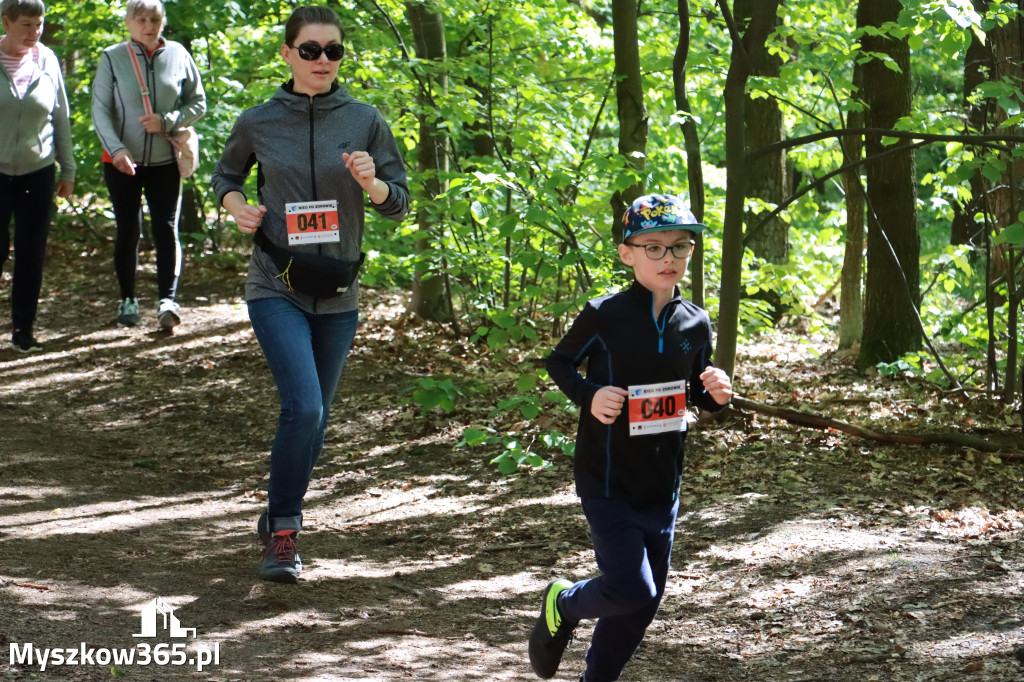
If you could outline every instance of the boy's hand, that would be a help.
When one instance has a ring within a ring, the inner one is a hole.
[[[708,366],[700,376],[705,388],[719,406],[728,404],[733,394],[730,380],[727,374],[721,369],[710,366]]]
[[[597,391],[592,399],[591,408],[591,414],[603,424],[612,424],[621,412],[628,392],[625,389],[614,386],[604,386]]]

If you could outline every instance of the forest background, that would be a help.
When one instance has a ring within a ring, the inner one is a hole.
[[[305,538],[315,549],[298,593],[253,586],[251,522],[261,498],[275,397],[239,299],[251,241],[236,231],[209,191],[208,176],[239,112],[266,99],[287,76],[278,51],[293,2],[167,2],[167,37],[187,45],[202,71],[210,110],[200,122],[202,164],[183,195],[185,322],[173,337],[113,325],[112,220],[89,114],[91,82],[102,48],[124,39],[123,2],[49,2],[46,39],[65,64],[79,171],[74,200],[60,206],[52,236],[40,322],[49,353],[0,359],[0,449],[6,457],[1,503],[0,641],[74,633],[86,621],[97,641],[115,641],[128,611],[155,595],[166,596],[186,622],[218,637],[233,653],[219,679],[530,679],[518,647],[535,611],[534,594],[549,577],[593,570],[568,464],[576,411],[551,384],[540,361],[586,299],[619,289],[629,276],[614,257],[618,217],[632,198],[649,191],[681,194],[706,224],[685,293],[710,311],[716,334],[716,363],[732,374],[738,395],[727,421],[698,424],[690,438],[672,594],[629,674],[636,680],[833,679],[838,666],[856,666],[849,679],[1017,679],[1024,641],[1020,327],[1024,242],[1021,20],[1017,3],[946,0],[643,2],[397,2],[374,0],[334,3],[348,34],[339,78],[354,96],[378,107],[392,126],[408,164],[415,214],[398,226],[368,214],[365,316],[325,456],[315,482]],[[29,672],[0,666],[0,679],[28,679]]]
[[[1019,405],[1022,214],[1021,85],[1024,80],[1019,18],[1015,3],[958,0],[842,2],[649,2],[409,3],[362,0],[335,6],[348,32],[340,78],[353,94],[383,111],[407,156],[416,216],[399,227],[370,222],[366,284],[411,288],[411,310],[499,353],[518,352],[559,334],[585,299],[617,289],[625,276],[614,255],[617,217],[633,198],[649,191],[681,194],[708,225],[692,265],[691,296],[717,321],[716,362],[733,375],[737,341],[789,319],[811,330],[834,329],[837,348],[854,348],[859,368],[917,376],[948,389],[981,393],[1007,406]],[[167,36],[188,46],[203,72],[210,112],[196,125],[202,138],[200,171],[186,184],[182,231],[191,259],[244,259],[249,245],[232,232],[206,181],[238,112],[267,98],[282,83],[281,26],[295,2],[167,2]],[[80,170],[74,208],[59,214],[56,239],[103,240],[110,214],[97,163],[101,150],[90,125],[90,84],[101,48],[124,37],[121,2],[52,2],[46,34],[65,62]],[[532,419],[557,397],[537,391],[544,376],[531,369],[521,374],[516,394],[502,406]],[[425,377],[416,398],[428,406],[451,404],[459,390],[447,377]],[[544,457],[513,446],[500,463],[507,470]],[[472,443],[501,437],[473,430]]]

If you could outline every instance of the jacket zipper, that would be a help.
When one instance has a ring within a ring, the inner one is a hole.
[[[308,102],[309,120],[309,139],[310,171],[311,183],[313,194],[313,200],[316,201],[318,196],[317,191],[315,165],[315,117],[316,101],[314,97],[310,97]]]
[[[314,202],[318,197],[316,180],[315,147],[315,121],[316,101],[315,97],[310,96],[308,101],[309,123],[309,156],[311,185]],[[322,256],[322,245],[317,243],[317,254]],[[313,308],[315,312],[317,304],[317,299],[314,297]]]
[[[659,323],[658,317],[655,317],[653,307],[654,304],[652,296],[652,315],[658,334],[658,353],[663,354],[663,337],[665,325],[668,317],[667,311],[670,305],[666,304],[661,312],[666,318]]]

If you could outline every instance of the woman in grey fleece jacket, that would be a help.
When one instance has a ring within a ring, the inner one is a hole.
[[[60,65],[54,53],[39,42],[43,30],[45,9],[41,0],[4,0],[0,6],[4,35],[0,40],[0,119],[4,127],[0,139],[0,271],[6,263],[11,244],[10,223],[13,215],[15,259],[11,297],[13,331],[11,339],[15,348],[22,352],[43,350],[32,334],[41,287],[43,263],[53,207],[53,196],[69,197],[73,189],[76,166],[74,160],[67,99]],[[59,178],[56,173],[55,162],[59,167]]]
[[[256,524],[264,549],[259,576],[270,581],[295,583],[302,568],[295,541],[301,528],[302,504],[314,466],[323,447],[328,413],[357,326],[358,280],[338,295],[317,297],[291,288],[290,271],[301,266],[288,258],[301,254],[312,254],[339,261],[360,260],[366,197],[380,215],[399,221],[409,210],[409,194],[403,161],[389,127],[376,109],[351,97],[335,80],[343,50],[343,33],[335,13],[327,7],[298,7],[287,22],[281,54],[294,76],[268,101],[240,114],[212,177],[214,191],[245,234],[258,233],[250,262],[245,290],[250,320],[277,385],[280,402],[278,427],[271,450],[268,507]],[[243,187],[254,165],[258,167],[255,204],[248,202]],[[276,253],[280,268],[268,251]]]
[[[102,54],[92,86],[92,120],[103,147],[103,173],[110,195],[117,227],[114,262],[119,287],[118,324],[133,327],[140,321],[136,282],[142,222],[142,196],[147,200],[156,254],[158,301],[156,308],[160,328],[171,329],[181,321],[175,297],[181,268],[181,250],[178,234],[181,183],[174,150],[168,138],[200,118],[206,111],[206,100],[198,69],[189,52],[180,44],[161,37],[167,16],[160,0],[128,0],[125,21],[131,40],[108,47]],[[144,95],[135,64],[137,62],[148,94]],[[149,101],[148,111],[143,98]]]

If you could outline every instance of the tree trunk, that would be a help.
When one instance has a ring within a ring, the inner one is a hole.
[[[996,243],[987,233],[984,239],[989,255],[986,290],[988,294],[986,304],[990,328],[987,356],[987,382],[990,388],[997,388],[1002,378],[1004,399],[1011,402],[1016,392],[1016,367],[1018,352],[1016,333],[1018,322],[1018,306],[1013,249],[1006,243]],[[991,53],[992,67],[991,80],[1010,85],[1013,89],[1011,109],[1019,111],[1024,98],[1020,95],[1024,82],[1024,24],[1019,17],[1014,17],[1011,21],[993,28],[987,33]],[[983,205],[995,234],[1016,222],[1024,206],[1024,161],[1009,153],[1001,152],[998,159],[1006,166],[998,183],[992,183],[987,179],[979,182],[986,190]],[[1006,316],[1009,334],[1005,350],[1006,372],[1001,378],[998,373],[997,360],[1001,338],[992,329],[997,316]],[[988,127],[1020,133],[1021,127],[1018,123],[1008,127],[1005,122],[1011,113],[996,104],[986,111]],[[998,286],[1000,282],[1006,283],[1006,296]],[[1008,311],[997,310],[1006,306]]]
[[[681,126],[685,144],[688,181],[688,194],[690,209],[699,223],[704,221],[705,201],[700,141],[696,125],[692,117],[686,115]],[[690,114],[691,110],[686,91],[686,64],[690,41],[690,18],[687,0],[678,0],[679,37],[673,63],[673,76],[674,98],[677,111]],[[704,255],[702,235],[698,235],[696,248],[690,262],[691,300],[696,306],[705,307],[704,271]]]
[[[195,243],[201,247],[206,238],[206,227],[204,213],[199,194],[196,190],[195,183],[187,179],[182,184],[182,192],[180,200],[180,205],[178,231],[186,243]]]
[[[786,263],[789,255],[788,224],[779,214],[752,233],[751,228],[759,225],[763,217],[790,195],[785,150],[781,150],[761,155],[747,163],[746,197],[762,200],[769,206],[765,209],[757,208],[747,210],[745,218],[748,235],[746,242],[755,255],[770,263]],[[745,103],[746,147],[753,150],[782,141],[785,137],[784,120],[776,98],[752,97],[748,95]],[[749,46],[750,75],[777,79],[780,75],[782,60],[781,55],[769,53],[766,40]],[[735,0],[736,21],[741,28],[749,23],[758,0]],[[778,305],[778,293],[772,292],[774,296],[773,305]],[[773,28],[778,25],[778,17],[774,16]]]
[[[841,275],[839,337],[838,348],[849,348],[861,341],[863,329],[863,308],[862,285],[863,280],[865,224],[864,217],[865,200],[862,180],[859,169],[850,169],[844,175],[844,182],[847,223],[844,259]],[[850,164],[860,160],[863,155],[863,138],[857,134],[844,138],[844,164]],[[855,129],[864,127],[865,116],[862,110],[849,113],[846,127]],[[854,67],[854,90],[860,94],[863,86],[863,65],[857,63]]]
[[[448,168],[447,137],[439,126],[437,116],[430,113],[432,109],[428,93],[421,91],[417,94],[419,109],[419,127],[418,166],[423,182],[423,188],[417,202],[417,221],[421,235],[429,235],[432,231],[432,217],[429,211],[435,200],[444,190]],[[447,60],[443,16],[420,3],[406,3],[406,15],[414,34],[416,57],[441,62]],[[451,321],[453,317],[452,305],[448,297],[444,272],[417,273],[414,284],[412,308],[416,315],[431,321]],[[437,71],[424,78],[425,85],[443,94],[447,89],[447,78],[443,72]],[[424,236],[416,241],[417,252],[422,253],[431,247],[430,238]]]
[[[992,50],[989,41],[981,39],[971,30],[971,42],[966,51],[964,64],[963,93],[962,101],[971,133],[983,134],[989,127],[989,120],[995,108],[995,102],[989,98],[973,104],[970,101],[975,90],[993,74],[994,67]],[[976,246],[981,245],[980,233],[986,227],[974,217],[984,209],[987,187],[980,169],[975,169],[969,181],[971,188],[971,199],[965,206],[959,202],[953,202],[954,217],[951,226],[950,244],[972,244]],[[983,14],[988,8],[988,0],[972,0],[975,10]]]
[[[864,328],[858,366],[865,367],[881,362],[893,362],[907,352],[918,350],[922,344],[922,332],[918,315],[920,300],[919,269],[920,241],[917,222],[915,159],[911,148],[866,164],[868,217],[867,266],[864,305]],[[907,41],[883,34],[865,34],[861,41],[864,52],[884,54],[893,60],[899,71],[889,69],[880,58],[873,58],[864,65],[864,99],[867,107],[866,124],[873,128],[892,128],[898,119],[910,113],[911,91],[909,48]],[[878,27],[897,21],[901,7],[899,0],[863,0],[858,5],[857,22],[859,27]],[[872,157],[889,148],[879,135],[867,135],[865,143],[866,156]]]
[[[995,27],[987,33],[993,54],[993,72],[990,78],[995,81],[1002,81],[1013,87],[1016,93],[1014,107],[1018,112],[1024,102],[1024,98],[1019,94],[1024,86],[1024,44],[1021,33],[1024,24],[1018,16],[1004,25]],[[1006,165],[1002,181],[988,192],[988,209],[994,221],[997,232],[1018,220],[1018,212],[1022,209],[1021,192],[1021,182],[1024,177],[1024,160],[1001,151],[1000,158]],[[1000,109],[992,113],[995,119],[992,124],[1004,132],[1019,133],[1022,127],[1017,125],[1007,128],[1005,123],[1010,112]],[[996,265],[1000,272],[1005,274],[1005,268]]]
[[[739,304],[742,293],[743,213],[747,179],[745,129],[746,84],[751,72],[748,54],[749,46],[763,45],[774,26],[780,0],[765,0],[755,4],[748,29],[741,38],[726,0],[717,0],[729,27],[732,41],[732,52],[724,92],[726,120],[726,164],[727,182],[723,233],[722,278],[715,363],[731,377],[734,373],[738,335]]]
[[[617,111],[619,128],[618,152],[628,159],[628,163],[636,170],[639,177],[643,178],[645,166],[648,123],[645,105],[639,51],[637,19],[638,9],[637,0],[612,0]],[[616,242],[620,241],[622,232],[621,217],[628,206],[644,192],[644,184],[642,180],[624,190],[614,192],[611,199],[612,221],[612,233]]]

